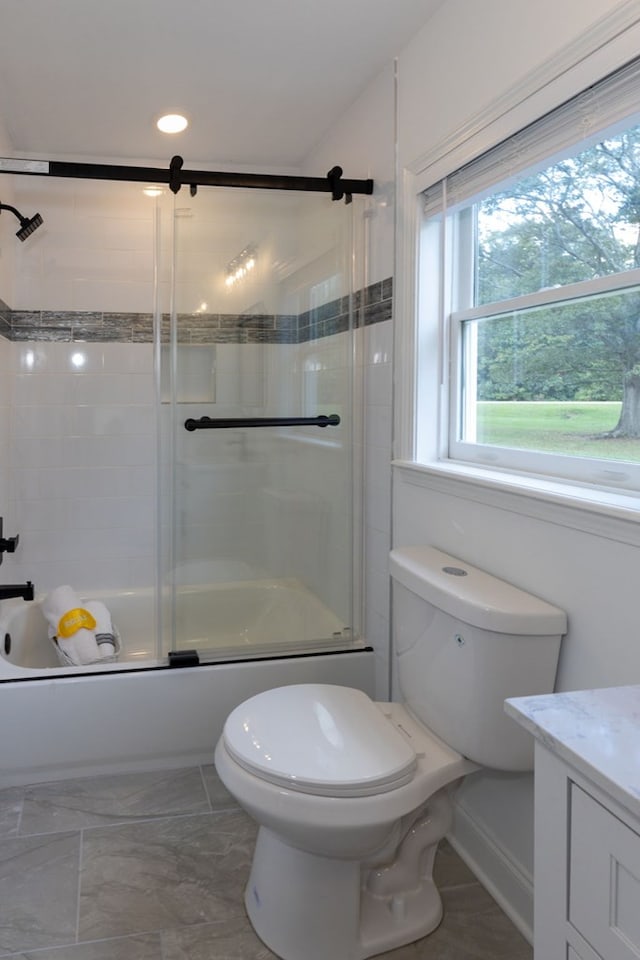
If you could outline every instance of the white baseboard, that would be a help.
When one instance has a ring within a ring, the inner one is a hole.
[[[463,804],[454,801],[454,816],[452,828],[447,838],[456,851],[530,944],[533,944],[533,878],[525,872],[519,864],[509,857],[505,850],[498,844],[494,836],[478,821],[473,818]]]

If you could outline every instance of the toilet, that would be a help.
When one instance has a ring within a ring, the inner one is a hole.
[[[430,546],[412,546],[391,551],[390,568],[393,586],[393,672],[399,702],[375,702],[360,690],[329,684],[297,684],[269,690],[247,700],[229,714],[214,756],[221,782],[260,826],[244,903],[257,936],[282,960],[361,960],[417,940],[434,930],[442,918],[442,904],[431,873],[438,843],[450,827],[453,791],[465,775],[484,767],[513,772],[532,769],[532,739],[502,712],[505,698],[552,692],[562,636],[566,631],[566,613],[548,603]]]

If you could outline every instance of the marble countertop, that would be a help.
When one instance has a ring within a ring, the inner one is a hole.
[[[505,703],[505,711],[549,749],[599,786],[636,816],[640,818],[640,686],[634,685],[509,699]]]

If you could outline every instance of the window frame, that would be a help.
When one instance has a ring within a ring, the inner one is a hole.
[[[451,311],[445,318],[449,348],[450,369],[446,436],[442,446],[446,452],[445,459],[453,463],[457,462],[513,471],[529,476],[541,476],[562,482],[575,482],[605,489],[619,489],[640,492],[640,463],[621,460],[573,456],[466,441],[461,439],[463,419],[472,415],[471,404],[466,396],[467,380],[466,371],[473,361],[467,358],[473,347],[463,329],[467,322],[548,306],[561,305],[602,295],[640,287],[640,268],[593,279],[490,303]],[[442,256],[456,256],[443,250]]]
[[[460,427],[464,414],[468,418],[473,411],[473,404],[465,398],[465,365],[473,364],[473,341],[463,335],[465,324],[470,321],[545,306],[559,305],[604,294],[618,292],[640,285],[640,270],[625,271],[478,306],[473,305],[476,238],[472,196],[447,210],[447,177],[426,192],[426,212],[422,193],[418,199],[416,260],[418,264],[417,319],[413,453],[415,463],[439,462],[507,472],[527,480],[538,478],[559,483],[591,487],[603,493],[619,491],[637,495],[640,491],[640,464],[630,461],[567,455],[478,443],[459,439]],[[434,315],[439,315],[437,430],[434,443],[433,429],[427,430],[428,440],[424,443],[425,405],[423,344],[425,325],[432,324]],[[488,189],[484,186],[476,200],[504,189],[504,180],[499,179]],[[590,136],[588,143],[595,143],[607,137],[611,128],[605,125],[599,133]],[[568,149],[577,153],[584,149],[585,143],[578,138]],[[426,297],[422,291],[424,274],[430,275],[430,292]],[[552,153],[544,163],[535,162],[537,170],[553,163],[558,157]],[[428,256],[424,257],[425,238],[430,232],[438,239],[427,242]],[[433,203],[440,188],[443,204]],[[614,128],[623,130],[618,117]],[[628,126],[635,125],[630,116]]]

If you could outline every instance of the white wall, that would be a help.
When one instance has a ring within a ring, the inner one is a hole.
[[[450,492],[441,484],[438,489],[414,485],[398,474],[394,484],[394,543],[428,542],[546,598],[568,611],[570,630],[563,647],[558,683],[560,689],[607,685],[640,680],[640,654],[634,641],[637,602],[632,571],[640,561],[638,547],[612,539],[610,531],[576,530],[552,513],[529,516],[509,499],[483,504],[460,486]],[[492,110],[498,112],[513,88],[538,71],[602,17],[634,5],[603,0],[530,3],[495,0],[481,4],[450,0],[399,57],[399,169],[420,170],[420,158],[437,156],[439,143],[451,148]],[[518,915],[525,930],[531,925],[532,830],[532,778],[501,776],[489,773],[470,779],[459,792],[456,832],[495,890]]]
[[[365,285],[387,278],[393,274],[394,258],[393,230],[394,226],[395,170],[395,67],[391,62],[373,81],[346,113],[338,119],[328,134],[311,151],[304,164],[304,171],[307,175],[322,176],[336,164],[342,167],[345,177],[356,179],[372,178],[375,182],[375,193],[366,204],[365,273]]]
[[[552,512],[529,516],[510,501],[483,503],[461,488],[411,483],[399,471],[394,478],[393,540],[396,545],[421,542],[431,543],[548,599],[567,610],[571,628],[564,644],[558,684],[563,689],[640,681],[640,649],[636,643],[638,546],[612,538],[609,530],[574,530]],[[544,0],[534,5],[525,0],[448,0],[398,56],[398,235],[403,236],[403,218],[409,213],[402,196],[406,168],[412,176],[442,151],[453,149],[473,133],[485,116],[498,112],[516,87],[546,67],[603,16],[638,10],[639,4],[606,0]],[[525,932],[531,928],[532,834],[532,778],[488,773],[470,778],[459,793],[455,836]],[[393,126],[389,79],[383,75],[369,88],[327,139],[334,154],[348,157],[369,150],[369,174],[386,183],[389,142],[385,137]],[[378,251],[386,250],[388,224],[378,224],[370,239]],[[402,400],[402,383],[411,373],[406,367],[395,366],[396,401]],[[411,326],[414,318],[396,303],[395,327]],[[367,499],[373,504],[372,490],[380,464],[367,475]],[[387,512],[384,498],[375,498],[375,513],[383,518]],[[398,274],[410,286],[410,270],[400,261]],[[376,392],[376,399],[384,402],[384,394]]]
[[[560,4],[552,0],[540,0],[534,4],[526,0],[447,0],[401,53],[399,60],[398,146],[400,169],[413,164],[420,157],[475,119],[486,108],[507,94],[515,83],[547,61],[601,17],[617,7],[625,5],[624,0],[564,0]]]

